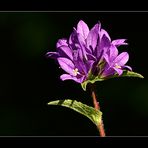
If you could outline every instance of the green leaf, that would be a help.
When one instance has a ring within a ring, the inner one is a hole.
[[[123,71],[123,74],[120,76],[116,73],[115,75],[109,77],[103,78],[98,77],[100,76],[92,77],[92,76],[87,79],[89,80],[87,80],[82,83],[81,82],[81,87],[82,87],[84,91],[86,91],[86,87],[88,83],[92,83],[92,84],[98,81],[102,81],[117,77],[132,77],[144,78],[141,74],[131,71]]]
[[[133,77],[144,78],[141,74],[131,71],[124,71],[122,75],[119,77]]]
[[[75,100],[71,100],[68,99],[64,100],[58,100],[49,102],[48,105],[58,105],[62,106],[67,107],[76,111],[77,112],[78,112],[83,115],[87,117],[96,125],[97,125],[101,122],[102,112],[93,108],[93,107],[87,105],[82,103]]]

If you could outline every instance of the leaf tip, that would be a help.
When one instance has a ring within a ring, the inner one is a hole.
[[[140,74],[140,78],[142,78],[143,80],[144,76]]]
[[[54,101],[51,101],[46,104],[48,105],[54,105]]]
[[[86,88],[87,84],[88,83],[85,82],[81,83],[81,86],[84,91],[86,91]]]

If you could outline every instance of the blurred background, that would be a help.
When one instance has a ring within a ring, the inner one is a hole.
[[[56,50],[55,46],[58,39],[63,37],[68,38],[74,26],[76,26],[80,19],[84,20],[90,28],[98,22],[98,20],[102,22],[102,27],[108,32],[112,39],[126,38],[129,45],[127,46],[119,47],[119,51],[128,51],[130,58],[128,63],[133,69],[133,71],[140,73],[145,77],[144,79],[130,78],[111,79],[97,84],[96,90],[97,96],[101,106],[101,110],[103,113],[103,117],[105,129],[108,136],[143,136],[148,135],[148,77],[147,79],[148,72],[147,68],[148,64],[147,58],[148,48],[147,46],[148,42],[147,34],[148,36],[148,13],[128,12],[0,12],[0,115],[1,119],[0,124],[0,136],[98,136],[98,132],[94,124],[89,119],[70,109],[58,106],[47,106],[47,102],[58,99],[75,99],[89,105],[93,105],[91,96],[89,90],[85,93],[82,89],[81,86],[73,81],[62,81],[58,78],[63,72],[53,59],[47,59],[45,56],[46,52]]]

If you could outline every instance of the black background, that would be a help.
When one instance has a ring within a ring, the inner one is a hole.
[[[109,33],[112,39],[127,38],[129,45],[119,48],[120,52],[124,51],[128,51],[130,58],[128,64],[132,67],[135,72],[139,72],[145,77],[144,79],[132,78],[124,78],[108,80],[97,84],[96,90],[98,98],[100,102],[103,115],[105,129],[108,136],[143,136],[148,134],[148,99],[147,58],[148,49],[147,45],[148,23],[148,12],[0,12],[0,86],[0,114],[1,118],[0,127],[0,135],[3,136],[99,136],[98,132],[94,124],[87,118],[69,109],[56,106],[47,106],[47,102],[58,99],[75,99],[89,105],[93,105],[89,90],[86,92],[83,91],[80,85],[72,81],[66,81],[62,82],[59,77],[63,72],[54,60],[44,58],[47,51],[55,51],[55,44],[59,38],[68,37],[72,31],[72,27],[76,26],[80,19],[84,20],[90,28],[100,20],[104,29]]]

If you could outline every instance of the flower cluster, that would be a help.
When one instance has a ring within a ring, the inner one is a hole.
[[[117,48],[121,45],[127,45],[126,40],[127,39],[118,39],[111,41],[111,39],[109,35],[105,30],[101,28],[101,23],[99,22],[95,25],[89,30],[88,26],[87,25],[84,21],[80,20],[77,25],[77,27],[73,29],[73,31],[70,36],[69,39],[59,39],[56,45],[57,51],[58,52],[50,52],[46,53],[47,57],[53,58],[57,60],[60,66],[66,73],[67,74],[63,74],[59,77],[63,80],[68,80],[70,79],[75,81],[79,83],[82,83],[89,79],[90,77],[93,78],[97,77],[105,79],[116,74],[121,75],[122,75],[124,69],[132,70],[131,66],[124,65],[128,62],[129,56],[127,52],[123,52],[119,54]]]

